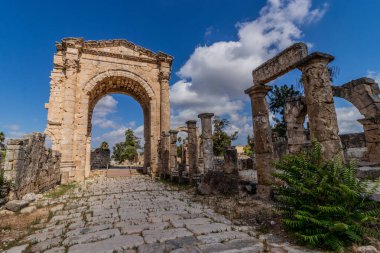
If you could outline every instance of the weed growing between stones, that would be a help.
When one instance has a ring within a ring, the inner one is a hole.
[[[73,189],[77,186],[76,183],[72,182],[74,183],[64,184],[66,185],[61,185],[50,191],[45,194],[45,197],[50,198],[58,198],[66,194],[69,190]]]

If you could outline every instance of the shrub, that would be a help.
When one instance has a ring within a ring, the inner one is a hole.
[[[287,156],[281,161],[274,164],[278,171],[273,175],[282,181],[282,185],[274,186],[274,190],[277,207],[282,215],[282,220],[285,228],[293,232],[297,239],[306,244],[313,247],[321,247],[340,252],[354,243],[359,244],[363,243],[367,237],[379,237],[379,233],[375,227],[379,224],[380,208],[379,204],[369,199],[379,185],[379,180],[370,190],[368,184],[356,178],[355,164],[344,165],[340,159],[336,157],[326,162],[322,160],[321,144],[314,142],[311,152]]]

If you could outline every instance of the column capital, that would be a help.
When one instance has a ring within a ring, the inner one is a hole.
[[[311,64],[318,64],[318,63],[326,65],[335,59],[335,57],[329,54],[324,53],[320,52],[314,52],[306,57],[297,64],[297,68],[301,69]]]
[[[272,88],[271,86],[263,85],[255,85],[251,87],[250,88],[245,90],[245,93],[249,95],[251,97],[264,97],[266,96],[268,92],[272,90]]]
[[[160,71],[159,74],[159,78],[160,82],[168,83],[169,79],[170,79],[171,73],[170,71]]]
[[[214,116],[214,113],[202,113],[198,115],[198,118],[202,119],[203,118],[210,118]]]
[[[196,128],[196,125],[197,121],[195,120],[188,120],[186,123],[188,128]]]
[[[177,134],[178,134],[178,132],[180,131],[176,130],[171,129],[170,131],[169,129],[169,134],[174,134],[172,135]]]

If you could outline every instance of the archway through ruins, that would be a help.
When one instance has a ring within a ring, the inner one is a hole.
[[[51,137],[53,143],[52,148],[61,153],[61,183],[72,181],[80,181],[89,176],[91,151],[91,119],[95,105],[104,95],[116,93],[130,95],[142,106],[144,117],[144,134],[145,140],[144,165],[149,173],[154,177],[158,176],[158,142],[160,138],[160,133],[169,131],[170,125],[169,81],[171,69],[172,57],[161,52],[155,53],[125,40],[89,41],[85,41],[81,38],[67,38],[56,44],[57,51],[54,57],[54,68],[51,75],[51,87],[49,103],[45,104],[48,111],[48,121],[45,133]]]
[[[145,139],[149,131],[144,126],[144,110],[140,103],[133,97],[124,93],[118,93],[114,92],[103,96],[99,99],[94,100],[95,105],[90,107],[88,135],[91,140],[91,146],[90,167],[91,171],[102,169],[139,169],[147,163],[141,153],[144,149]],[[120,163],[111,158],[114,152],[114,149],[118,143],[125,141],[125,133],[128,129],[132,130],[135,136],[139,138],[141,149],[137,149],[137,155],[133,161],[126,160]],[[104,141],[109,145],[107,150],[102,145]],[[131,173],[125,170],[126,175]]]

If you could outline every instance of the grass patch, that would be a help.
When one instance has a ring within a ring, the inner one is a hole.
[[[54,189],[50,191],[45,194],[45,197],[50,198],[57,198],[62,196],[68,192],[70,190],[75,188],[76,187],[76,183],[74,182],[72,183],[67,184],[63,185],[60,185]]]

